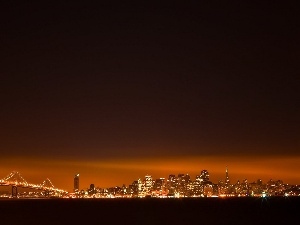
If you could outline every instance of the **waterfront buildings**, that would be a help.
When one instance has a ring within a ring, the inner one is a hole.
[[[210,173],[206,170],[202,170],[194,179],[188,174],[181,173],[177,175],[171,173],[166,180],[164,177],[154,178],[148,174],[143,178],[137,179],[127,186],[124,183],[122,186],[106,187],[98,187],[94,184],[90,184],[89,188],[80,190],[79,181],[79,173],[74,175],[74,192],[70,193],[65,192],[58,194],[54,194],[53,190],[55,190],[50,180],[44,181],[40,188],[49,188],[45,191],[35,191],[11,193],[8,191],[0,192],[0,197],[6,196],[19,197],[23,198],[28,197],[34,198],[41,197],[56,197],[79,198],[145,198],[149,197],[162,198],[173,198],[196,197],[249,197],[286,196],[300,196],[300,185],[294,185],[286,184],[281,180],[273,180],[271,179],[265,183],[259,179],[250,183],[247,179],[238,180],[234,183],[230,179],[228,168],[226,167],[224,179],[223,179],[214,184],[210,179]],[[0,184],[8,185],[4,181]],[[39,188],[38,184],[36,187]]]
[[[229,178],[229,172],[227,167],[226,167],[224,180],[221,180],[216,184],[210,181],[210,176],[208,170],[202,170],[198,176],[197,174],[194,181],[189,174],[177,174],[179,175],[169,174],[168,179],[162,178],[153,179],[153,176],[147,174],[143,179],[138,179],[134,181],[128,186],[124,185],[107,188],[96,188],[92,186],[86,191],[82,190],[80,197],[112,198],[141,198],[145,197],[168,198],[195,197],[248,197],[252,196],[255,197],[278,196],[300,196],[300,186],[284,184],[281,180],[275,181],[271,180],[266,183],[264,183],[259,179],[253,182],[249,182],[245,179],[232,184]]]

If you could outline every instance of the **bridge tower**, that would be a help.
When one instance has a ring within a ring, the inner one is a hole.
[[[18,186],[12,185],[12,197],[15,198],[18,196],[18,192],[17,187]]]
[[[53,184],[52,183],[48,177],[45,181],[43,181],[42,185],[41,185],[43,189],[43,195],[46,197],[50,197],[53,193],[54,191],[53,190],[55,189]]]
[[[48,190],[44,190],[43,193],[44,197],[50,197],[51,195],[50,191]]]
[[[18,186],[28,186],[28,185],[27,181],[23,178],[19,172],[15,171],[13,171],[2,180],[12,185],[12,197],[17,197],[18,195],[18,189],[17,191]]]

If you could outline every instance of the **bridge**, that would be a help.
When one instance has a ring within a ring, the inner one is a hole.
[[[28,188],[42,191],[43,192],[45,197],[54,196],[61,196],[68,193],[67,191],[61,189],[55,188],[51,181],[48,178],[40,184],[35,184],[29,183],[23,178],[19,172],[15,171],[12,172],[2,179],[0,179],[0,186],[11,186],[12,188],[12,197],[18,197],[18,188]]]

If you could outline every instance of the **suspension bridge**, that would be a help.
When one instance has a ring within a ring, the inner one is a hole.
[[[11,186],[12,188],[11,196],[14,197],[18,197],[18,188],[27,188],[42,191],[45,197],[46,196],[61,196],[68,193],[67,191],[54,187],[54,186],[49,178],[45,180],[40,184],[35,184],[29,183],[23,178],[19,172],[15,171],[12,172],[2,179],[0,179],[0,186]]]

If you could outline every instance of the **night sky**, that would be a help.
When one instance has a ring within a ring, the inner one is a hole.
[[[59,3],[43,1],[43,4],[16,3],[1,3],[0,26],[1,60],[0,75],[0,179],[13,170],[17,170],[29,181],[39,183],[48,176],[55,186],[72,190],[74,173],[81,173],[81,188],[86,188],[91,183],[101,186],[128,184],[147,173],[157,176],[167,177],[170,173],[190,173],[193,179],[203,169],[208,169],[214,182],[225,177],[225,168],[228,164],[232,177],[232,182],[247,178],[251,181],[260,178],[269,179],[273,178],[300,184],[300,159],[299,130],[300,100],[299,83],[300,37],[296,6],[285,3],[245,1],[236,3],[213,3],[209,1],[198,1],[178,4],[173,2],[165,3],[160,2],[138,3],[129,2],[91,5],[85,2],[64,1]]]

